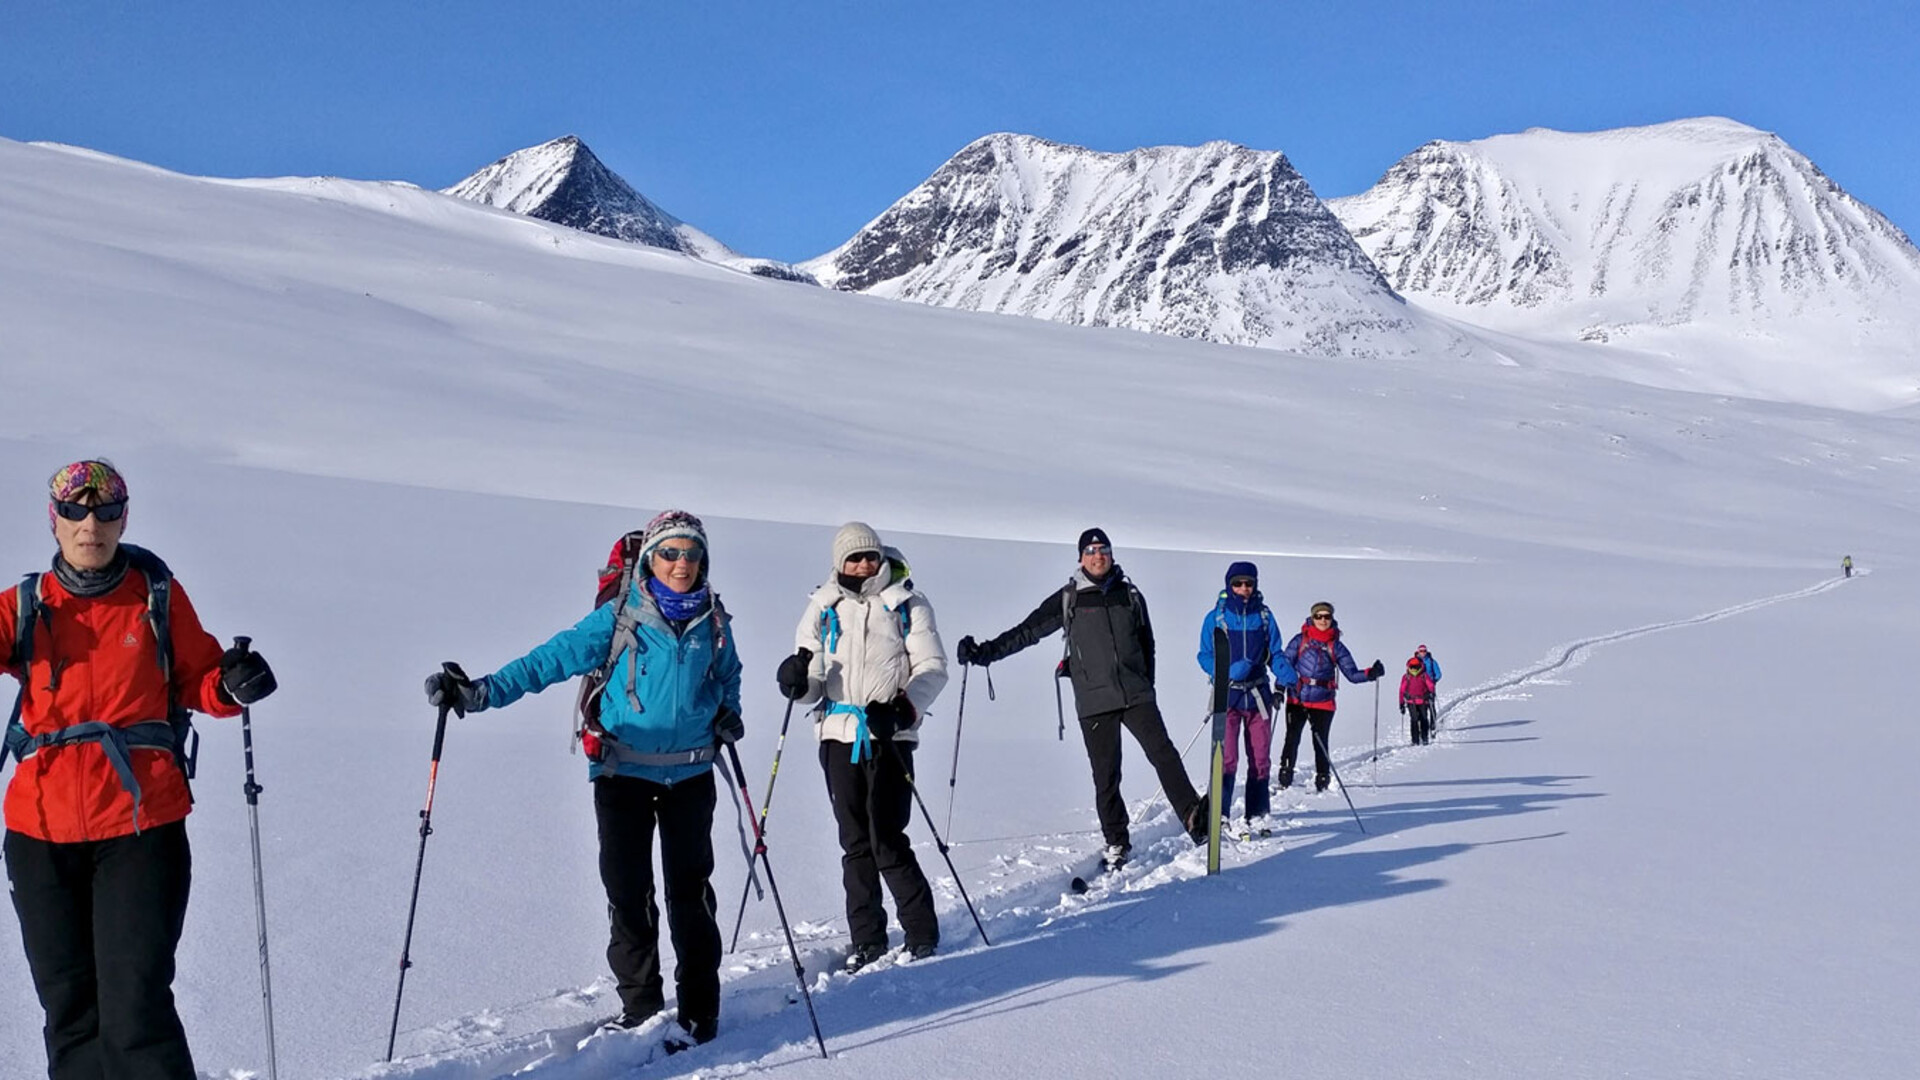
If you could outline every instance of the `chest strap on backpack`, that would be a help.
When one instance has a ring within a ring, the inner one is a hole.
[[[125,790],[132,796],[134,805],[133,818],[135,835],[139,833],[139,812],[144,793],[132,768],[131,751],[135,749],[164,750],[174,754],[179,750],[173,724],[165,720],[149,720],[122,727],[101,721],[88,721],[38,735],[16,739],[9,733],[8,746],[23,763],[45,748],[92,742],[99,745]]]

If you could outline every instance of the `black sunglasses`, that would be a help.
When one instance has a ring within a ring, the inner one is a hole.
[[[842,561],[846,563],[878,563],[881,559],[881,552],[868,550],[851,553]]]
[[[1255,587],[1256,583],[1254,579],[1241,577],[1232,580],[1229,584],[1231,588],[1250,587]]]
[[[685,559],[694,562],[702,561],[705,552],[698,545],[687,548],[671,548],[662,546],[655,548],[653,554],[664,561],[672,563]]]
[[[118,521],[124,516],[127,505],[125,501],[106,502],[91,506],[75,501],[57,500],[53,503],[55,511],[60,518],[74,522],[83,521],[91,514],[104,523]]]

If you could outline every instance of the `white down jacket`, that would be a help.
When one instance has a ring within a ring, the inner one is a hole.
[[[857,592],[844,588],[835,575],[813,593],[796,631],[795,645],[813,653],[807,692],[799,701],[820,703],[814,729],[819,740],[853,743],[858,720],[851,714],[826,715],[829,702],[858,706],[888,701],[904,691],[915,712],[913,723],[895,736],[897,742],[916,743],[925,714],[948,680],[947,664],[931,606],[925,596],[915,591],[899,552],[888,548],[887,565]]]

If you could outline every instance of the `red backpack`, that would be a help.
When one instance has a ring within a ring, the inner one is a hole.
[[[576,703],[572,745],[582,749],[590,759],[599,760],[601,753],[600,739],[605,733],[599,722],[600,698],[613,666],[610,662],[581,677]],[[625,598],[629,596],[644,536],[644,530],[633,530],[618,538],[611,548],[607,563],[598,573],[598,586],[593,605],[595,609],[619,597],[624,611]]]
[[[614,633],[607,659],[600,667],[582,676],[576,699],[573,745],[579,747],[591,760],[598,761],[602,758],[602,739],[609,737],[599,721],[602,694],[627,641],[631,639],[637,618],[630,600],[645,533],[637,528],[617,538],[610,551],[607,564],[600,569],[594,604],[595,609],[617,599]],[[713,660],[717,663],[729,631],[730,621],[716,591],[710,591],[715,633]]]

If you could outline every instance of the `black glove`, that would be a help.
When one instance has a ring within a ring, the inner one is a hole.
[[[797,701],[808,692],[810,663],[813,655],[809,649],[801,647],[792,655],[782,660],[777,669],[776,677],[780,690],[787,699]]]
[[[1367,670],[1369,678],[1375,680],[1382,678],[1386,670],[1382,661],[1376,659]]]
[[[988,666],[994,658],[988,647],[978,643],[971,635],[962,638],[956,648],[956,660],[963,665]]]
[[[723,704],[716,712],[714,719],[714,729],[717,739],[722,743],[730,745],[737,743],[745,734],[744,722],[740,714]]]
[[[489,707],[489,685],[484,678],[477,682],[468,678],[458,664],[445,662],[442,670],[426,678],[425,687],[429,704],[449,709],[462,718],[469,712],[483,711]]]
[[[235,644],[223,653],[220,661],[221,679],[218,685],[219,691],[236,705],[250,705],[272,694],[277,688],[277,680],[264,658],[250,649],[250,640],[241,636],[235,639]]]
[[[1404,716],[1407,712],[1407,706],[1405,702],[1399,704],[1399,712]]]
[[[910,702],[902,694],[887,702],[870,702],[867,706],[867,727],[873,738],[883,741],[890,741],[898,732],[911,726],[915,719],[915,712]]]

